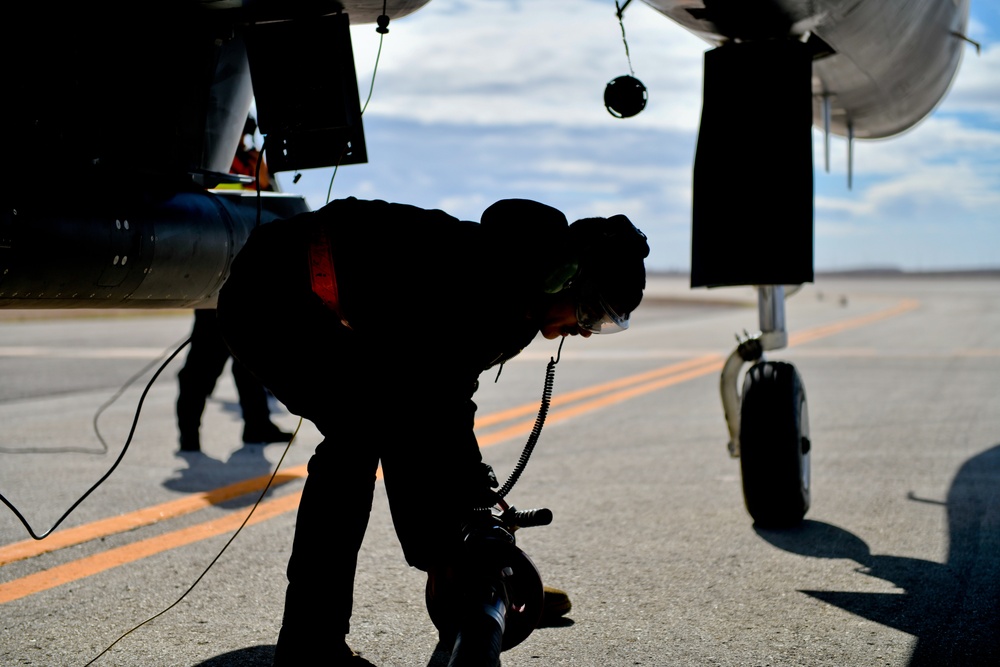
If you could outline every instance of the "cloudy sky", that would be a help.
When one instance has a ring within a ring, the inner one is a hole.
[[[340,167],[332,184],[332,197],[377,198],[444,210],[462,219],[478,220],[483,209],[498,198],[533,198],[564,210],[569,218],[625,213],[650,237],[649,269],[689,270],[691,175],[701,107],[702,59],[709,46],[642,2],[632,2],[624,16],[633,73],[649,88],[649,104],[640,115],[625,120],[612,117],[602,105],[605,83],[630,71],[613,0],[434,0],[409,16],[393,21],[383,44],[364,121],[369,163]],[[833,138],[830,173],[823,171],[822,135],[814,130],[816,167],[815,264],[818,270],[879,266],[915,270],[1000,267],[1000,6],[993,0],[972,0],[969,36],[983,46],[979,56],[970,45],[949,94],[933,114],[909,132],[887,140],[856,143],[853,189],[847,187],[846,141]],[[362,105],[369,94],[380,39],[372,24],[351,28]],[[277,175],[282,190],[303,194],[314,209],[323,206],[333,168],[306,170],[294,185],[289,173]]]

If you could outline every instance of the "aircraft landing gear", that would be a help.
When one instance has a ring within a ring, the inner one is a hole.
[[[748,511],[758,526],[766,528],[786,528],[799,524],[808,510],[810,503],[810,458],[811,446],[805,388],[798,372],[791,363],[763,360],[764,351],[785,348],[787,340],[784,324],[784,286],[758,286],[759,311],[761,331],[738,340],[739,344],[723,368],[720,385],[725,414],[730,432],[729,452],[735,458],[740,458],[744,500]],[[745,362],[755,363],[745,375],[741,397],[737,390],[737,381],[740,369]]]
[[[748,511],[758,526],[765,528],[782,528],[797,525],[803,518],[810,505],[810,443],[805,390],[798,372],[791,363],[764,361],[751,367],[744,378],[740,427],[740,457],[744,500]]]

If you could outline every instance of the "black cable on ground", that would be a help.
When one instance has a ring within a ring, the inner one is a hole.
[[[143,391],[138,403],[130,431],[120,454],[107,472],[80,497],[54,524],[50,529],[41,534],[36,534],[22,514],[7,498],[0,494],[0,501],[10,509],[26,528],[30,536],[36,540],[41,540],[50,534],[99,486],[110,476],[119,465],[128,449],[134,435],[142,405],[152,385],[160,374],[185,346],[189,344],[191,339],[189,338],[170,355],[156,371]]]

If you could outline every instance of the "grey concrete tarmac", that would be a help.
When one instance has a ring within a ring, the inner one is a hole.
[[[556,373],[553,405],[538,444],[508,500],[520,508],[547,506],[555,512],[553,525],[518,532],[519,545],[533,558],[546,583],[568,590],[574,606],[563,624],[539,629],[503,657],[503,667],[550,665],[609,666],[897,666],[998,664],[1000,636],[1000,281],[995,277],[820,277],[787,301],[791,345],[769,357],[795,363],[806,383],[813,447],[813,500],[802,527],[783,531],[758,530],[743,506],[739,463],[726,453],[727,431],[718,392],[718,364],[734,347],[734,333],[757,329],[756,299],[752,289],[689,290],[684,278],[656,276],[627,334],[567,340]],[[268,666],[278,630],[300,473],[320,435],[306,422],[292,446],[243,447],[235,389],[227,370],[204,416],[203,456],[178,456],[173,409],[182,351],[146,395],[132,441],[116,470],[45,539],[35,541],[11,510],[0,507],[0,666]],[[128,436],[148,373],[103,407],[130,378],[188,336],[191,314],[171,312],[109,317],[91,313],[45,318],[0,318],[0,492],[41,535],[114,464]],[[424,609],[424,576],[404,564],[380,485],[360,561],[350,643],[379,667],[426,667],[437,637]],[[481,419],[524,404],[529,425],[541,394],[545,369],[558,344],[539,339],[495,378],[484,374],[477,399]],[[269,491],[254,515],[263,517],[235,534],[260,492],[176,510],[179,503],[210,498],[213,490],[271,473],[281,457],[292,478]],[[477,428],[487,460],[504,479],[517,463],[527,432],[496,436],[505,423]],[[299,420],[275,404],[275,421],[291,431]],[[115,533],[95,521],[147,519]],[[26,541],[44,552],[10,559],[13,548]],[[421,379],[403,371],[393,381],[419,392]],[[54,540],[75,530],[90,539],[61,547]],[[162,516],[135,515],[146,508],[171,508]],[[433,442],[434,433],[413,433],[414,443]],[[330,544],[337,542],[336,521],[331,517]]]

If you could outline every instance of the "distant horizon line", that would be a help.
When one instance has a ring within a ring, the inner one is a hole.
[[[904,269],[898,267],[873,265],[839,269],[815,269],[815,275],[820,276],[861,277],[977,277],[993,277],[1000,278],[1000,266],[994,267],[964,268],[930,269]],[[651,276],[690,276],[690,269],[647,269],[647,274]]]

